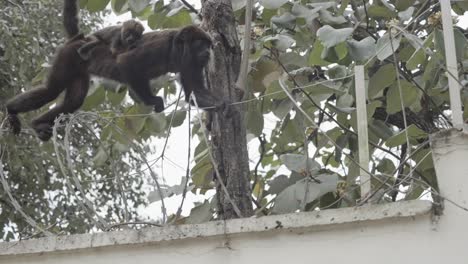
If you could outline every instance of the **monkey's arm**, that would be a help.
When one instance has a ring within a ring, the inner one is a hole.
[[[91,51],[98,45],[99,45],[101,41],[97,38],[93,38],[92,40],[86,43],[78,49],[78,53],[83,60],[89,60]]]
[[[110,49],[113,56],[114,56],[126,50],[125,49],[125,48],[122,41],[120,34],[117,34],[112,37],[110,45]]]

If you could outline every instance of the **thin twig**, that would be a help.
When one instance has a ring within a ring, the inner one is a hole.
[[[123,186],[123,182],[120,176],[121,175],[117,170],[116,160],[112,157],[112,150],[108,151],[104,146],[101,140],[91,128],[85,123],[79,123],[88,130],[100,144],[101,148],[103,148],[107,155],[111,161],[111,167],[112,173],[114,176],[109,180],[116,180],[119,190],[122,202],[123,202],[124,206],[124,211],[123,215],[124,217],[124,221],[127,222],[129,221],[129,213],[127,197]]]
[[[197,10],[189,3],[185,0],[180,0],[189,10],[197,15],[198,15],[199,18],[202,19],[202,17],[198,10]]]
[[[246,0],[245,20],[244,27],[243,50],[241,62],[240,70],[236,86],[244,92],[244,96],[248,96],[249,92],[247,89],[247,77],[249,70],[249,60],[251,40],[251,32],[252,16],[252,12],[253,0]]]
[[[261,152],[260,153],[260,157],[254,168],[254,181],[252,185],[252,191],[254,190],[258,181],[259,176],[258,173],[258,168],[262,161],[265,155],[266,150],[265,146],[266,144],[265,135],[263,134],[257,137],[259,138]],[[258,200],[258,197],[257,198]]]
[[[66,184],[68,188],[75,198],[78,204],[88,216],[95,224],[99,228],[103,230],[107,227],[107,223],[99,216],[93,208],[88,208],[93,204],[89,200],[85,195],[80,183],[78,179],[74,179],[76,186],[80,193],[80,196],[77,195],[75,189],[72,184],[68,176],[67,170],[63,162],[61,153],[60,152],[60,145],[58,141],[58,131],[57,133],[58,124],[62,122],[66,115],[62,115],[58,118],[57,118],[53,127],[52,143],[53,143],[57,161],[60,170],[62,174],[65,179]],[[98,216],[98,220],[94,219],[94,215]],[[63,150],[66,147],[62,145]],[[69,170],[73,173],[73,169]]]
[[[366,17],[366,31],[376,42],[378,39],[375,35],[370,32],[370,26],[369,22],[370,18],[369,17],[367,8],[366,3],[366,2],[367,1],[363,0],[363,4]]]
[[[412,150],[412,146],[409,139],[409,134],[407,121],[406,114],[406,108],[404,102],[403,91],[400,78],[400,73],[398,64],[398,60],[396,55],[396,51],[393,42],[392,32],[393,28],[390,28],[389,33],[390,44],[391,46],[393,58],[394,62],[393,63],[395,69],[397,80],[397,84],[399,93],[401,110],[403,119],[405,136],[406,140],[406,154],[407,156],[411,156]]]
[[[191,118],[191,112],[192,111],[188,111],[188,121],[189,119],[188,126],[188,143],[187,156],[186,177],[185,183],[182,195],[182,200],[180,205],[177,211],[176,216],[173,221],[175,221],[180,217],[186,196],[188,187],[188,184],[190,176],[191,153],[191,128],[190,124]],[[189,106],[189,110],[190,110],[190,104]]]
[[[73,126],[77,121],[81,115],[72,115],[70,119],[65,128],[64,143],[63,147],[65,150],[66,158],[69,170],[76,187],[79,191],[82,197],[85,201],[88,208],[93,211],[98,218],[101,223],[104,230],[107,226],[106,220],[100,216],[94,208],[93,204],[90,200],[86,198],[85,192],[83,188],[77,175],[76,176],[73,160],[71,156],[70,140],[71,130]],[[64,114],[62,118],[65,118]],[[58,119],[57,122],[61,122]]]

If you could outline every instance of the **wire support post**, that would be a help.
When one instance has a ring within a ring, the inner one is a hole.
[[[440,0],[441,10],[442,14],[443,30],[447,73],[448,81],[449,85],[450,99],[453,126],[457,129],[463,129],[463,117],[462,112],[461,97],[460,92],[461,88],[460,83],[458,79],[458,71],[456,53],[455,41],[454,37],[453,24],[451,12],[451,0]]]
[[[368,131],[367,113],[366,100],[366,92],[364,70],[364,66],[358,64],[355,68],[355,79],[356,101],[357,122],[358,134],[359,155],[360,173],[361,199],[364,200],[371,192],[371,186],[370,175],[362,168],[368,169],[369,165]]]

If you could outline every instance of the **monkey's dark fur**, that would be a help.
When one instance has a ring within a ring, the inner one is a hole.
[[[224,102],[216,98],[204,85],[203,70],[209,60],[212,43],[211,39],[206,32],[195,26],[188,26],[181,29],[152,32],[143,35],[136,48],[120,54],[115,57],[107,44],[100,42],[93,49],[93,56],[88,60],[83,60],[78,54],[77,50],[90,40],[79,33],[76,0],[65,0],[64,11],[64,25],[68,40],[58,51],[48,77],[44,85],[16,96],[7,103],[7,108],[10,124],[14,133],[18,134],[21,129],[21,124],[16,114],[34,110],[55,99],[65,89],[65,100],[32,121],[32,126],[41,140],[46,141],[50,139],[53,124],[56,117],[62,113],[70,113],[76,111],[82,104],[86,96],[89,86],[90,74],[128,84],[145,105],[153,105],[156,112],[164,111],[164,103],[162,98],[151,93],[150,80],[169,72],[180,73],[183,88],[188,102],[190,94],[194,91],[199,107],[214,107],[218,110],[226,106]]]
[[[78,49],[78,52],[83,59],[88,60],[90,57],[93,49],[100,43],[110,45],[111,52],[114,56],[118,54],[134,48],[136,47],[136,43],[141,37],[144,31],[144,27],[140,22],[133,20],[129,20],[120,25],[107,27],[103,29],[97,31],[86,37],[93,40],[88,42]]]

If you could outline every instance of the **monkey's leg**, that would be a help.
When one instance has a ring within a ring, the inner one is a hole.
[[[89,77],[82,77],[81,78],[74,80],[65,92],[65,95],[63,101],[59,103],[54,107],[49,110],[36,118],[32,122],[32,126],[41,140],[45,141],[49,140],[52,135],[52,127],[54,123],[55,118],[64,112],[64,114],[71,113],[77,110],[83,103],[88,91],[89,85]]]
[[[21,131],[21,123],[17,115],[18,113],[27,112],[37,109],[57,98],[62,89],[58,82],[56,86],[54,82],[50,81],[49,82],[48,86],[42,85],[41,86],[25,92],[16,96],[8,101],[6,105],[8,114],[8,121],[14,135],[18,135]]]
[[[16,114],[24,112],[28,112],[39,108],[57,98],[63,89],[58,87],[47,87],[41,84],[41,86],[25,92],[16,96],[8,101],[6,105],[9,114]]]

